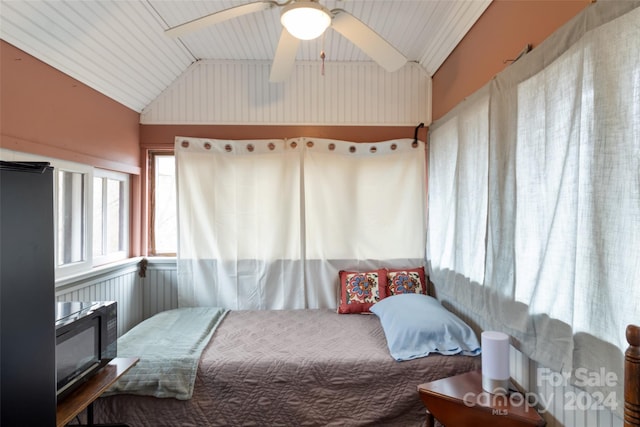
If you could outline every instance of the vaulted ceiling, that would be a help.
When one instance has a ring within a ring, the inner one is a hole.
[[[282,28],[279,20],[281,8],[277,7],[243,16],[196,31],[178,38],[171,38],[164,33],[166,29],[211,13],[247,3],[251,0],[0,0],[0,35],[2,39],[139,113],[164,91],[194,62],[205,59],[244,61],[272,61]],[[328,9],[343,9],[358,18],[388,41],[410,61],[418,63],[430,76],[435,72],[487,7],[491,0],[319,0]],[[301,42],[296,61],[320,61],[320,51],[326,51],[326,61],[371,61],[368,57],[353,44],[335,31],[330,30],[316,40]]]

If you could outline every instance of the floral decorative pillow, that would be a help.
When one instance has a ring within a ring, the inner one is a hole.
[[[388,270],[388,281],[389,295],[394,295],[410,293],[427,295],[427,290],[424,270],[423,266],[418,268],[403,270]]]
[[[359,313],[368,312],[371,306],[387,296],[387,269],[379,269],[366,272],[356,272],[340,271],[339,275],[340,279],[340,303],[338,309],[338,313]]]

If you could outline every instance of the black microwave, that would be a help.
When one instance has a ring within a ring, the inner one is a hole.
[[[104,302],[56,302],[56,369],[57,399],[61,400],[113,359],[117,354],[117,303],[113,301]]]

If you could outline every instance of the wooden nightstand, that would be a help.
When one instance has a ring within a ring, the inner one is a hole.
[[[474,427],[481,426],[504,427],[533,426],[544,426],[545,422],[534,408],[527,404],[522,394],[512,392],[504,396],[489,394],[482,389],[482,379],[480,370],[467,373],[419,385],[418,390],[420,396],[429,413],[447,427]]]

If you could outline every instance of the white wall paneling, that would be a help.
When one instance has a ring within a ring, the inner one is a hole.
[[[231,124],[235,125],[254,124],[279,125],[361,125],[414,126],[422,122],[429,124],[431,120],[431,79],[424,69],[415,63],[409,63],[396,72],[388,73],[373,62],[326,62],[323,77],[320,62],[296,62],[291,78],[283,83],[269,83],[270,61],[232,61],[202,60],[191,65],[189,69],[143,111],[141,117],[141,124]]]
[[[177,267],[175,258],[149,258],[146,273],[146,277],[141,279],[143,306],[142,313],[144,319],[148,318],[161,311],[178,308],[177,285]]]
[[[138,264],[141,258],[135,258],[126,262],[58,283],[56,289],[56,301],[118,301],[118,329],[119,337],[143,320],[161,311],[177,308],[177,270],[175,258],[150,258],[145,277],[140,277]]]
[[[559,374],[549,370],[528,358],[511,346],[510,361],[511,377],[525,392],[530,394],[534,400],[544,403],[542,415],[546,422],[547,427],[623,427],[622,419],[606,408],[597,408],[603,403],[601,399],[592,396],[580,389],[568,384],[556,384],[561,382]],[[623,405],[623,396],[617,396],[619,403]],[[610,402],[606,401],[602,406],[607,406]],[[553,380],[548,379],[553,375]]]
[[[142,320],[142,294],[139,281],[137,264],[140,260],[135,258],[124,263],[120,263],[93,273],[59,283],[56,287],[56,301],[116,301],[118,305],[118,335],[122,335]]]

